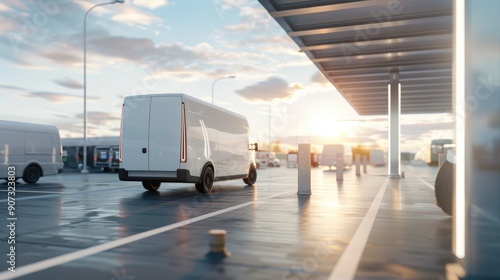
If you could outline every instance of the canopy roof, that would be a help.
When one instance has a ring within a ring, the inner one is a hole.
[[[452,112],[453,0],[370,0],[366,1],[332,0],[258,0],[318,68],[360,115],[384,115],[388,113],[388,87],[390,72],[398,72],[401,85],[401,114]]]

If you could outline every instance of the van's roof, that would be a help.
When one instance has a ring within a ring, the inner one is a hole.
[[[160,93],[156,94],[151,94],[137,95],[127,96],[124,98],[129,99],[139,98],[156,97],[168,97],[177,96],[182,98],[182,100],[188,100],[192,102],[196,102],[207,106],[215,109],[220,110],[238,117],[246,119],[246,117],[240,114],[230,110],[223,107],[218,106],[200,99],[186,94],[180,93]]]
[[[55,126],[51,125],[39,124],[20,122],[1,120],[0,121],[0,129],[4,129],[20,131],[46,132],[49,132],[58,133],[58,128]]]

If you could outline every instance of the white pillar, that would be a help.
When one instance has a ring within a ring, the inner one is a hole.
[[[299,144],[298,147],[298,195],[311,195],[311,175],[310,152],[310,144]]]
[[[389,145],[388,150],[389,152],[388,157],[389,163],[388,176],[391,178],[400,178],[400,123],[401,105],[400,92],[401,86],[399,83],[399,72],[395,71],[390,73],[390,83],[388,86],[388,112],[389,126],[388,133]]]
[[[498,202],[500,195],[500,89],[500,27],[498,23],[500,12],[500,0],[454,0],[454,72],[453,88],[455,104],[454,108],[456,127],[456,155],[455,190],[453,214],[453,251],[465,271],[467,279],[500,279],[500,270],[498,264],[498,258],[500,251],[498,244],[500,228],[500,208]]]

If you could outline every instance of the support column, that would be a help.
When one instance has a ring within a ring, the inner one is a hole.
[[[454,81],[454,107],[456,127],[456,142],[454,203],[453,214],[453,251],[459,260],[460,268],[453,269],[456,265],[448,265],[448,273],[453,273],[461,279],[500,279],[499,261],[500,249],[498,238],[500,231],[500,206],[499,202],[500,192],[499,184],[500,180],[500,27],[497,23],[500,12],[500,0],[454,0]]]
[[[298,147],[298,195],[311,195],[311,163],[310,158],[311,144],[299,144]]]
[[[400,96],[399,71],[392,71],[390,74],[390,83],[388,86],[388,117],[389,121],[388,134],[389,145],[388,150],[388,176],[391,178],[400,178],[400,113],[401,115]]]

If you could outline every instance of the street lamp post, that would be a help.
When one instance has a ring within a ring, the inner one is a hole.
[[[105,3],[95,5],[89,9],[86,13],[84,17],[84,32],[83,36],[84,36],[83,42],[84,52],[84,80],[83,84],[84,94],[84,109],[83,122],[84,137],[83,158],[83,166],[82,173],[88,173],[87,164],[87,117],[86,98],[87,100],[86,91],[86,23],[87,17],[91,10],[99,6],[118,3],[124,3],[126,0],[113,0],[113,1]]]
[[[214,104],[214,87],[216,82],[223,79],[233,79],[236,77],[234,76],[227,76],[229,77],[225,77],[219,78],[213,81],[212,86],[212,104]]]

